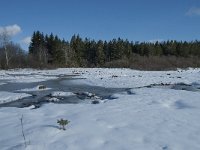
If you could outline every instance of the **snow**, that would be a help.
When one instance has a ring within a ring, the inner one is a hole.
[[[67,92],[59,91],[55,91],[51,93],[51,96],[56,97],[64,97],[72,96],[76,95],[72,92]]]
[[[32,96],[30,94],[22,93],[14,93],[8,92],[0,91],[0,104],[5,103],[7,103],[13,101],[19,100],[24,98],[27,97]]]
[[[107,100],[103,103],[95,105],[82,103],[78,104],[56,104],[50,103],[45,105],[38,109],[31,109],[35,107],[25,108],[0,108],[0,146],[2,150],[12,149],[27,150],[52,150],[56,149],[63,150],[100,150],[104,149],[113,150],[130,150],[134,149],[139,150],[200,150],[200,122],[199,118],[200,114],[200,92],[187,91],[162,88],[134,88],[146,86],[151,84],[168,83],[172,84],[181,82],[189,84],[195,84],[199,85],[200,81],[200,69],[194,69],[170,71],[140,71],[128,69],[85,69],[75,68],[67,69],[63,68],[54,70],[43,70],[41,73],[45,80],[50,79],[44,75],[56,76],[60,74],[70,74],[77,73],[81,75],[74,78],[84,78],[72,81],[77,83],[81,80],[90,85],[118,88],[124,87],[131,88],[128,92],[123,92],[112,95],[115,100]],[[71,122],[66,126],[67,130],[59,130],[57,120],[62,118],[67,119]],[[24,131],[28,146],[25,148],[21,131],[20,118],[23,113]],[[73,94],[60,91],[55,91],[54,96],[68,95]],[[21,74],[28,74],[41,72],[36,70],[23,70]],[[14,93],[10,93],[0,92],[0,99],[3,94],[5,99]],[[32,76],[26,78],[31,82]],[[16,70],[12,70],[13,74]]]
[[[5,83],[1,83],[0,81],[0,86],[3,85],[7,84]]]
[[[42,70],[26,69],[12,69],[10,70],[0,70],[0,80],[9,80],[9,82],[18,83],[25,83],[36,82],[40,82],[48,80],[57,79],[59,74],[60,75],[62,74],[59,70],[57,73],[57,70]]]
[[[57,99],[59,98],[53,97],[48,100],[48,101],[53,102],[57,102],[61,100]]]
[[[184,82],[182,83],[190,84],[195,81],[200,83],[200,79],[197,77],[200,77],[200,73],[199,75],[200,70],[198,69],[190,70],[192,69],[177,71],[140,71],[128,69],[92,69],[87,71],[82,70],[78,72],[83,73],[81,76],[87,79],[83,82],[86,82],[91,85],[94,85],[106,87],[129,88],[145,86],[157,83],[157,84],[164,83],[164,84],[168,83],[170,84]],[[80,82],[79,80],[75,80],[72,82]]]
[[[114,69],[104,68],[105,69],[99,68],[61,68],[53,70],[38,70],[26,69],[10,70],[4,71],[6,70],[0,70],[0,80],[9,80],[9,82],[25,82],[23,83],[32,82],[39,82],[48,80],[57,79],[61,76],[72,75],[77,75],[73,78],[77,78],[77,80],[71,80],[70,82],[81,84],[93,85],[106,87],[129,88],[145,86],[156,83],[158,84],[161,83],[178,83],[182,82],[188,84],[195,82],[200,83],[200,69],[194,69],[190,68],[186,70],[181,70],[179,69],[175,71],[141,71],[129,69],[118,69],[112,68]]]
[[[44,87],[46,88],[40,88],[44,86],[42,85],[38,85],[38,86],[31,88],[27,88],[19,90],[18,91],[28,92],[33,91],[39,91],[50,90],[52,88],[48,88]]]

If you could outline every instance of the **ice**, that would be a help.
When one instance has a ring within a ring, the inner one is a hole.
[[[52,88],[48,88],[43,85],[39,85],[37,86],[32,88],[28,88],[19,90],[20,91],[26,92],[35,91],[40,91],[49,90]]]
[[[76,95],[72,92],[67,92],[59,91],[55,91],[51,93],[51,96],[56,97],[64,97],[72,96]]]
[[[25,98],[26,97],[32,96],[30,94],[22,93],[14,93],[8,92],[0,91],[0,104],[4,103],[8,103],[9,102],[14,101]]]

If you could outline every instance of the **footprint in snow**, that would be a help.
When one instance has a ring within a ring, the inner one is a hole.
[[[162,150],[169,150],[168,147],[169,146],[164,146],[163,145]]]

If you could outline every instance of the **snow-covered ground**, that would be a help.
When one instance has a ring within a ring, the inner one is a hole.
[[[192,68],[185,70],[180,69],[176,71],[140,71],[128,69],[115,69],[87,68],[62,68],[54,70],[41,70],[23,69],[4,71],[6,70],[0,70],[0,85],[2,80],[7,80],[10,82],[18,82],[22,83],[31,82],[36,82],[48,80],[56,79],[61,76],[74,75],[78,75],[74,78],[82,78],[86,80],[79,79],[78,84],[82,83],[85,84],[101,86],[106,87],[126,87],[124,88],[131,87],[129,88],[135,87],[144,86],[156,83],[178,83],[183,82],[189,84],[193,82],[200,82],[199,73],[200,75],[200,69],[192,69]],[[3,81],[2,84],[6,83]],[[73,80],[76,82],[78,80]]]
[[[69,81],[78,84],[83,84],[117,88],[133,88],[128,92],[123,92],[112,95],[117,99],[113,100],[109,100],[103,103],[96,105],[82,103],[80,104],[46,104],[39,109],[23,108],[0,108],[0,150],[20,149],[33,150],[86,150],[147,150],[200,150],[200,122],[199,118],[200,114],[200,92],[187,91],[183,90],[178,90],[163,88],[134,88],[139,87],[147,86],[151,84],[167,84],[182,83],[200,85],[200,69],[194,69],[171,71],[139,71],[128,69],[81,69],[77,68],[52,70],[33,70],[29,69],[21,70],[0,71],[0,86],[9,82],[34,82],[55,79],[59,76],[72,75],[81,75],[74,77],[80,79]],[[57,120],[62,118],[67,119],[71,122],[67,126],[65,131],[59,130]],[[22,134],[20,120],[23,114],[24,130],[28,146],[25,148]],[[57,96],[69,94],[60,92],[51,93]],[[12,94],[1,91],[0,96],[5,95],[9,96]]]

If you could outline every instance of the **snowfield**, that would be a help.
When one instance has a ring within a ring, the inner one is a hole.
[[[75,68],[67,69],[63,68],[54,70],[40,70],[24,69],[4,71],[0,71],[0,81],[5,84],[9,82],[32,82],[49,80],[74,74],[77,79],[68,81],[78,84],[82,84],[116,88],[132,88],[127,92],[120,92],[111,96],[117,99],[112,100],[108,100],[103,103],[94,105],[82,103],[78,104],[57,104],[49,103],[37,109],[31,109],[34,107],[22,108],[0,107],[0,149],[3,150],[97,150],[189,150],[200,150],[200,94],[199,90],[195,91],[178,90],[158,87],[152,88],[143,87],[153,84],[169,84],[182,83],[196,85],[200,87],[200,69],[193,69],[183,70],[179,69],[175,71],[140,71],[128,69],[102,69],[96,68],[92,69],[82,68]],[[66,126],[67,130],[59,130],[57,120],[62,118],[67,119],[71,122]],[[15,93],[0,91],[0,102],[7,99]],[[23,121],[24,133],[26,137],[27,147],[25,147],[21,128],[20,119],[23,114]],[[74,94],[59,91],[55,91],[52,95],[57,96],[69,96]]]
[[[77,84],[84,84],[101,86],[105,87],[130,88],[144,86],[157,83],[157,84],[162,83],[178,83],[182,82],[188,84],[195,82],[200,83],[200,69],[194,69],[190,68],[187,70],[183,70],[179,69],[176,71],[140,71],[128,69],[112,69],[92,68],[61,68],[54,70],[41,70],[23,69],[11,70],[7,71],[3,70],[0,70],[0,80],[6,80],[9,82],[17,82],[21,83],[32,82],[37,82],[49,80],[56,79],[63,76],[69,75],[78,75],[74,78],[82,78],[86,80],[79,79],[81,80],[76,80],[70,82],[77,82]],[[3,84],[7,84],[4,81]]]

